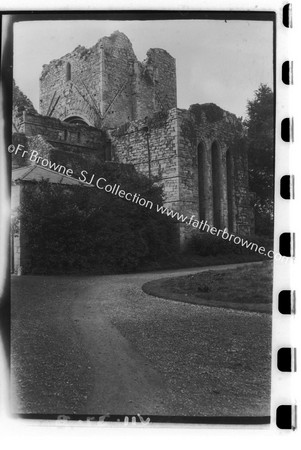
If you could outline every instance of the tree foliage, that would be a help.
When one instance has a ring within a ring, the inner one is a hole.
[[[249,172],[250,190],[255,194],[253,204],[255,211],[255,231],[260,234],[272,234],[273,230],[274,181],[274,95],[271,89],[267,85],[261,84],[255,92],[254,99],[248,102],[247,107],[248,119],[244,122],[248,129],[248,142]]]
[[[117,273],[137,270],[143,264],[168,257],[175,251],[176,239],[175,225],[167,217],[157,214],[155,209],[150,210],[93,187],[69,186],[56,185],[44,181],[26,187],[20,213],[22,230],[27,239],[31,255],[31,262],[26,272],[45,273]],[[118,182],[124,190],[133,193],[139,193],[145,198],[159,204],[162,202],[162,188],[150,186],[149,180],[137,174],[122,172],[118,166],[114,169],[106,168],[108,183]]]

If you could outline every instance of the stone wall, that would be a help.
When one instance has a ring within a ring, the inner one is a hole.
[[[179,210],[188,216],[194,214],[197,220],[206,220],[212,226],[223,229],[227,228],[238,234],[250,234],[250,228],[251,212],[249,198],[247,157],[245,145],[245,131],[241,122],[234,115],[220,109],[214,105],[194,105],[195,107],[188,110],[178,110],[179,174],[179,187],[180,195]],[[219,217],[217,221],[215,211]],[[213,110],[213,114],[207,112]],[[188,229],[184,232],[189,234]]]
[[[21,223],[17,218],[17,213],[18,209],[21,205],[24,198],[24,183],[13,184],[11,190],[11,209],[12,231],[12,235],[11,262],[11,271],[16,274],[20,275],[24,273],[24,269],[28,264],[30,260],[30,256],[31,248],[23,228]]]
[[[150,169],[151,175],[164,186],[165,206],[189,217],[194,214],[196,220],[207,220],[208,224],[222,229],[227,228],[239,234],[249,234],[251,213],[249,202],[247,157],[245,146],[245,132],[241,122],[234,115],[222,110],[214,105],[200,105],[200,108],[185,110],[174,108],[168,111],[155,114],[152,119],[130,122],[110,132],[114,157],[116,161],[132,163],[138,171],[148,175]],[[182,235],[187,238],[195,231],[192,227],[182,226]],[[199,191],[202,184],[202,192]]]
[[[98,43],[89,49],[79,45],[74,51],[57,60],[53,60],[48,64],[43,66],[43,70],[40,79],[40,113],[43,115],[50,115],[63,121],[73,116],[77,116],[83,119],[88,125],[100,127],[100,115],[99,102],[101,90],[100,75],[100,67],[101,63],[99,43]]]
[[[156,48],[148,50],[146,60],[141,63],[137,63],[136,70],[136,87],[135,91],[137,108],[136,117],[143,118],[151,115],[155,112],[162,110],[168,110],[177,106],[176,79],[176,70],[175,59],[164,50]]]
[[[146,59],[142,62],[138,61],[129,39],[117,30],[111,36],[102,38],[90,49],[80,46],[70,53],[44,66],[41,77],[40,106],[43,116],[37,115],[27,102],[22,122],[20,116],[21,108],[16,116],[18,131],[26,135],[31,149],[44,145],[46,154],[57,159],[60,164],[78,168],[86,161],[90,160],[93,167],[107,159],[110,153],[114,162],[133,165],[136,170],[150,177],[152,183],[157,182],[163,185],[166,206],[188,217],[194,215],[197,221],[206,220],[210,226],[227,229],[241,235],[250,233],[252,217],[249,198],[247,155],[245,147],[245,131],[241,121],[234,115],[213,104],[193,105],[187,110],[177,109],[176,78],[176,60],[164,50],[155,48],[148,51]],[[182,226],[182,235],[185,239],[195,230],[191,227]],[[72,118],[93,126],[67,123]],[[87,159],[74,159],[74,154]]]
[[[27,136],[43,135],[48,141],[54,145],[59,144],[65,146],[67,151],[76,151],[89,150],[100,151],[107,140],[105,133],[95,128],[83,125],[70,124],[57,119],[23,112],[23,120],[19,127],[19,131]]]
[[[17,211],[20,205],[20,189],[21,189],[20,185],[12,185],[11,190],[11,221],[12,225],[11,230],[11,256],[10,254],[11,260],[11,271],[17,274],[20,269],[21,263],[20,233],[19,222],[17,219]]]
[[[23,111],[22,115],[23,120],[19,122],[19,128],[20,132],[13,134],[13,143],[16,148],[18,144],[22,144],[29,153],[23,157],[21,152],[12,155],[13,168],[35,163],[29,160],[30,153],[33,149],[38,152],[39,156],[49,159],[57,164],[61,164],[72,170],[77,174],[84,170],[94,170],[95,167],[110,158],[110,151],[111,145],[106,133],[96,128],[66,123],[54,118],[45,117],[37,114],[33,114]]]
[[[246,144],[244,141],[240,141],[236,149],[234,181],[234,186],[236,209],[236,230],[238,235],[247,235],[250,233],[254,233],[254,215],[253,210],[250,205],[249,179],[248,174],[248,158]]]
[[[153,181],[157,180],[163,184],[166,198],[165,204],[173,208],[179,200],[178,165],[177,138],[177,110],[174,108],[167,112],[159,112],[149,119],[133,121],[119,128],[110,132],[112,143],[112,156],[115,161],[132,164],[136,170],[148,176],[150,171],[151,177]]]
[[[99,100],[101,107],[103,118],[103,127],[112,128],[131,120],[135,119],[135,111],[134,98],[133,94],[135,81],[134,66],[137,60],[130,41],[123,33],[115,32],[109,37],[104,37],[99,41],[101,62],[101,71],[100,75],[101,89],[101,96]]]
[[[12,118],[13,132],[19,132],[19,129],[23,121],[24,112],[28,112],[32,114],[38,114],[34,107],[31,101],[23,93],[15,83],[13,79],[13,99]]]
[[[176,76],[175,59],[162,49],[150,49],[147,53],[146,61],[139,62],[134,53],[131,42],[123,33],[116,31],[111,36],[100,39],[94,46],[89,49],[79,46],[72,52],[43,66],[43,70],[40,79],[40,111],[42,115],[50,115],[63,121],[77,116],[88,124],[96,127],[115,128],[129,121],[143,119],[147,116],[152,116],[155,112],[172,108],[176,106]]]

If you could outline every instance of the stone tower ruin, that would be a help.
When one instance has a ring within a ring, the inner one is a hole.
[[[78,154],[93,158],[131,165],[137,170],[163,186],[166,206],[188,217],[192,215],[198,220],[207,221],[210,226],[229,230],[241,235],[248,235],[252,230],[252,214],[249,199],[247,151],[243,124],[237,117],[214,104],[194,104],[187,110],[177,108],[176,79],[176,60],[163,49],[150,49],[142,63],[137,60],[130,41],[124,34],[117,31],[110,36],[102,38],[90,49],[79,46],[72,52],[43,66],[40,82],[40,115],[29,110],[17,117],[17,126],[20,133],[25,133],[32,144],[55,151],[57,155],[65,155],[65,159]],[[196,230],[182,222],[179,226],[182,245]],[[35,141],[39,134],[39,143]]]
[[[95,127],[115,128],[126,122],[144,118],[151,115],[163,108],[168,109],[176,107],[176,76],[175,59],[162,49],[150,49],[147,53],[146,61],[139,62],[134,53],[131,42],[124,34],[117,31],[110,36],[100,39],[94,46],[89,49],[79,46],[71,53],[44,66],[40,80],[40,110],[42,115],[51,115],[63,121],[74,123],[82,122]]]

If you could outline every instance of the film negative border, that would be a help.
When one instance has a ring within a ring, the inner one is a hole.
[[[296,304],[295,306],[296,300],[296,295],[295,291],[287,290],[283,290],[279,292],[278,299],[278,309],[281,314],[295,314],[296,310]]]
[[[282,65],[282,82],[287,85],[293,85],[293,61],[285,61]]]
[[[291,262],[286,267],[280,262],[275,263],[277,271],[274,279],[278,279],[278,275],[281,274],[280,290],[277,285],[274,294],[274,306],[273,315],[277,322],[274,333],[273,342],[276,334],[279,334],[281,344],[277,349],[273,344],[273,378],[281,378],[279,385],[274,383],[272,393],[274,404],[271,410],[273,417],[272,422],[281,430],[294,430],[297,426],[296,419],[297,407],[290,396],[289,379],[293,376],[292,371],[281,371],[278,364],[282,364],[281,359],[283,355],[293,354],[294,362],[293,367],[296,368],[296,349],[291,347],[290,334],[292,322],[296,309],[296,292],[291,285],[289,275]],[[294,176],[290,174],[288,153],[290,152],[293,134],[293,118],[285,117],[284,128],[284,133],[289,133],[289,140],[281,142],[279,129],[282,125],[277,124],[276,129],[277,142],[276,147],[276,156],[279,146],[280,160],[275,177],[275,185],[280,187],[279,194],[277,189],[277,202],[281,204],[277,211],[278,217],[275,221],[282,215],[282,205],[285,212],[289,209],[290,200],[294,200]],[[277,95],[286,108],[286,100],[289,90],[293,84],[293,62],[285,52],[279,54],[277,49],[277,72],[279,67],[283,74],[277,77]],[[289,3],[283,7],[283,18],[280,12],[280,7],[277,11],[277,42],[281,41],[284,33],[290,33],[292,26],[292,8]],[[275,247],[280,246],[280,236],[285,235],[283,239],[289,241],[289,256],[293,260],[295,256],[295,235],[292,231],[287,229],[289,215],[284,214],[286,221],[285,227],[282,221],[280,226],[275,229]],[[292,368],[292,361],[290,357],[290,368]],[[287,185],[289,178],[289,195]],[[279,110],[276,117],[278,121]]]
[[[277,48],[281,50],[277,53],[278,65],[281,70],[281,76],[277,77],[277,104],[276,115],[280,120],[278,134],[276,129],[276,147],[275,154],[276,158],[275,183],[279,182],[279,189],[276,193],[276,203],[277,207],[275,221],[276,225],[275,240],[278,236],[279,253],[289,258],[289,267],[285,267],[279,262],[274,262],[274,283],[280,278],[283,288],[274,293],[277,298],[273,312],[273,369],[272,392],[276,390],[276,398],[273,403],[275,425],[280,430],[297,430],[297,406],[294,401],[293,378],[297,369],[296,362],[297,349],[292,346],[292,327],[296,312],[296,292],[291,285],[291,268],[296,256],[296,234],[292,227],[290,219],[295,197],[295,177],[291,172],[291,163],[294,139],[294,119],[289,108],[289,100],[293,83],[293,62],[286,53],[287,49],[282,44],[282,39],[287,43],[290,39],[293,26],[292,13],[292,4],[285,4],[282,10],[282,23],[278,22]],[[280,119],[278,111],[286,112]],[[278,221],[280,214],[282,220]],[[277,281],[276,287],[280,286]],[[280,222],[281,226],[277,227]]]
[[[297,408],[295,404],[295,406],[289,405],[282,405],[277,408],[276,417],[276,424],[279,429],[284,430],[296,430],[297,426],[296,422],[297,412]]]

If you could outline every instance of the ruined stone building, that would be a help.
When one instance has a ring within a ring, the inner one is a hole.
[[[88,160],[107,161],[132,165],[138,170],[164,186],[165,205],[187,216],[194,215],[198,219],[203,219],[216,228],[227,228],[237,234],[243,235],[250,234],[252,217],[249,201],[247,155],[245,145],[245,135],[242,123],[235,115],[223,110],[214,104],[194,104],[187,110],[177,108],[176,75],[176,60],[164,50],[156,48],[149,50],[143,63],[137,60],[130,41],[123,33],[116,31],[111,36],[102,38],[91,49],[79,46],[70,53],[43,66],[40,81],[40,114],[36,112],[31,103],[17,90],[13,114],[15,137],[16,142],[26,143],[29,148],[38,149],[40,154],[60,161],[76,163],[75,156],[80,155]],[[193,229],[186,225],[180,225],[182,243],[189,237]]]

